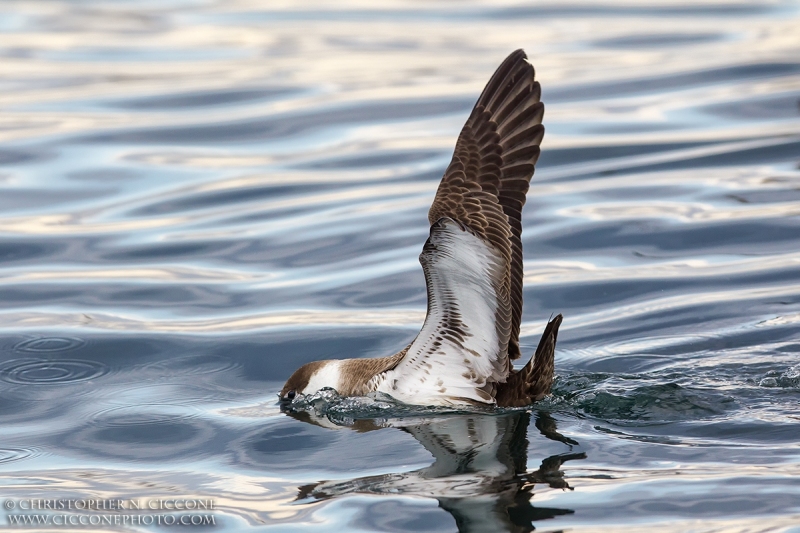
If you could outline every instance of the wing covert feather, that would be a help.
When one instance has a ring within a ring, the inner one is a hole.
[[[540,153],[539,146],[545,131],[541,123],[545,107],[540,101],[541,91],[539,83],[534,80],[535,73],[523,50],[517,50],[508,56],[491,78],[479,98],[459,136],[451,162],[446,170],[429,213],[429,221],[432,225],[441,218],[449,218],[471,229],[475,234],[491,243],[508,263],[508,274],[500,289],[509,296],[511,317],[497,316],[499,323],[509,322],[508,359],[519,358],[519,332],[522,310],[522,271],[521,214],[535,165]]]

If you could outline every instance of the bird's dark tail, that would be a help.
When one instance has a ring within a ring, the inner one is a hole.
[[[554,354],[558,331],[563,319],[562,315],[560,314],[548,322],[535,353],[529,362],[517,372],[512,372],[508,377],[506,383],[499,384],[495,396],[498,407],[522,407],[539,400],[550,393],[554,375]]]

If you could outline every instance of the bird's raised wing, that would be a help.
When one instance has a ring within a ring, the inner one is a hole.
[[[493,403],[495,383],[504,382],[511,366],[510,360],[520,356],[518,339],[522,305],[522,276],[521,213],[544,131],[541,122],[544,108],[540,101],[540,86],[534,79],[534,70],[523,51],[517,49],[500,65],[479,98],[459,136],[452,160],[443,177],[429,212],[430,236],[420,257],[427,283],[428,311],[422,330],[396,368],[381,376],[376,388],[401,400],[417,403],[444,404],[470,402]]]

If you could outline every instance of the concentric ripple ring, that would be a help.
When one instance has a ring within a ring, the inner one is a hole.
[[[73,359],[66,359],[50,360],[30,358],[24,359],[11,360],[0,365],[0,380],[10,383],[19,384],[61,384],[72,383],[90,380],[106,374],[109,370],[107,366],[99,362]]]
[[[14,345],[13,350],[16,352],[39,353],[43,353],[62,352],[76,349],[85,346],[86,341],[80,338],[68,337],[41,337],[24,340]]]

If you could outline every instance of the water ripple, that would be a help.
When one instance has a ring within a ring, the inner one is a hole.
[[[77,349],[83,347],[86,343],[83,339],[67,337],[44,337],[25,340],[18,343],[12,349],[13,351],[22,352],[38,353],[61,352]]]
[[[35,448],[0,448],[0,464],[4,464],[16,461],[33,458],[40,454],[39,450]]]
[[[45,360],[41,359],[8,360],[0,365],[0,380],[15,384],[58,385],[92,380],[102,376],[109,371],[109,367],[101,362],[69,359]]]

